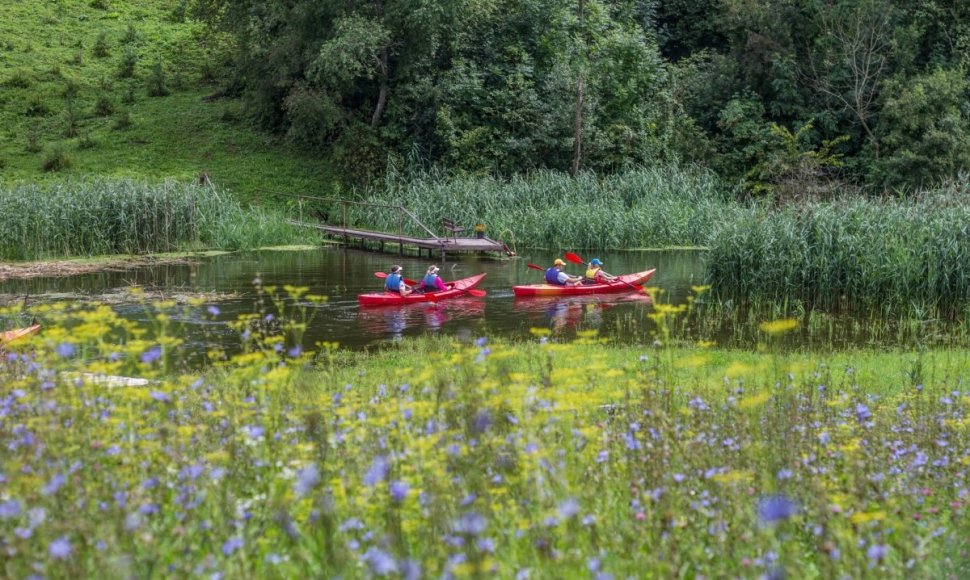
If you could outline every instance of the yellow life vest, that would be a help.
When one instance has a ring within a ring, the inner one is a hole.
[[[597,266],[596,267],[592,267],[587,270],[585,274],[586,279],[593,281],[597,280],[597,275],[601,268]]]

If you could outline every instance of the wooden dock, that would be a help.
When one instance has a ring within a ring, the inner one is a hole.
[[[388,244],[403,256],[407,249],[414,249],[419,257],[426,250],[429,258],[438,253],[443,262],[449,253],[471,252],[504,254],[512,257],[516,254],[504,241],[477,234],[473,237],[462,236],[467,229],[456,225],[451,219],[442,218],[441,225],[442,234],[438,235],[422,222],[408,209],[399,205],[378,204],[353,200],[300,195],[279,194],[297,198],[300,218],[287,222],[296,226],[316,229],[328,236],[342,240],[345,246],[357,244],[359,248],[383,251]],[[352,213],[359,215],[364,211],[377,212],[378,216],[392,212],[396,215],[397,231],[391,232],[363,228],[353,223]]]

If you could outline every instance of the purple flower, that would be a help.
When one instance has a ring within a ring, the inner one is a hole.
[[[288,350],[288,354],[291,358],[295,358],[299,357],[302,353],[302,348],[300,345],[296,345]]]
[[[872,544],[867,550],[867,557],[874,562],[877,562],[883,559],[886,555],[888,551],[887,546],[878,544]]]
[[[160,346],[154,346],[143,352],[141,356],[141,362],[145,364],[151,364],[159,360],[162,356],[162,350]]]
[[[169,394],[161,391],[156,391],[152,390],[150,396],[153,400],[161,402],[168,402],[172,399]]]
[[[858,403],[855,410],[857,418],[859,422],[864,422],[868,420],[873,416],[869,408],[865,405],[861,403]]]
[[[262,426],[256,425],[248,425],[241,428],[250,438],[257,439],[261,437],[265,434],[265,430]]]
[[[65,474],[56,474],[41,490],[42,495],[48,496],[57,493],[67,481]]]
[[[791,478],[793,474],[791,470],[782,468],[777,474],[777,478],[780,480],[786,480]]]
[[[401,502],[405,500],[410,489],[410,487],[408,483],[404,481],[393,481],[389,487],[390,494],[392,499],[397,502]]]
[[[243,547],[243,541],[240,537],[236,536],[228,539],[223,545],[222,548],[223,553],[228,556],[232,554]]]
[[[474,512],[470,512],[462,515],[459,519],[454,521],[452,525],[453,529],[456,533],[472,536],[477,536],[484,532],[487,527],[487,520],[479,514]]]
[[[18,516],[21,512],[21,506],[18,500],[15,499],[11,500],[0,502],[0,519],[9,519]]]
[[[321,479],[320,471],[316,464],[311,464],[297,472],[297,480],[294,484],[294,490],[297,495],[302,497],[307,495],[320,483]]]
[[[363,559],[370,567],[372,573],[377,576],[387,576],[398,571],[398,567],[394,557],[382,550],[376,547],[372,546],[363,554]]]
[[[765,523],[774,523],[780,521],[787,520],[798,512],[798,506],[791,500],[782,494],[778,494],[762,497],[759,501],[757,507],[757,513],[760,520]]]
[[[568,498],[559,504],[558,509],[559,518],[568,519],[578,514],[580,510],[579,502],[574,498]]]
[[[51,557],[55,559],[65,559],[69,557],[72,552],[72,547],[66,536],[62,536],[50,542],[48,550]]]
[[[476,346],[480,348],[485,346],[486,345],[488,341],[487,337],[480,337],[475,342]]]
[[[683,482],[686,478],[687,477],[683,474],[679,473],[676,473],[672,475],[672,479],[677,483],[679,483]]]
[[[492,423],[491,415],[488,409],[482,409],[477,412],[472,422],[472,432],[477,434],[484,433]]]
[[[72,343],[60,343],[56,349],[56,353],[62,358],[69,358],[74,356],[76,352],[76,346]]]
[[[364,476],[363,483],[368,486],[371,487],[384,480],[388,473],[390,465],[385,456],[376,456],[373,460],[372,464],[368,471]]]
[[[214,317],[219,315],[220,314],[220,310],[217,306],[213,305],[212,305],[207,308],[207,312]]]

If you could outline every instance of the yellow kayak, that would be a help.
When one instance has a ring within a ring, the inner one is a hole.
[[[42,325],[37,324],[23,328],[2,332],[0,332],[0,346],[26,336],[32,335],[40,330],[41,326]]]

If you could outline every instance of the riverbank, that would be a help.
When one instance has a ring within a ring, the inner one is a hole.
[[[957,575],[966,562],[967,401],[960,387],[970,372],[967,350],[851,351],[828,356],[653,346],[613,348],[591,333],[572,343],[550,342],[542,329],[529,341],[510,343],[474,336],[470,341],[412,339],[367,355],[324,348],[317,354],[287,347],[281,337],[247,332],[247,352],[202,374],[177,374],[178,338],[104,341],[118,329],[110,318],[99,319],[100,332],[46,331],[28,347],[31,363],[4,359],[0,371],[8,402],[0,442],[5,446],[2,532],[7,542],[7,572],[85,575],[97,570],[142,575],[159,568],[194,574],[291,576],[309,568],[328,576],[477,574],[570,576],[577,568],[617,575],[779,575],[876,577]],[[159,380],[150,389],[118,388],[49,378],[90,371]],[[765,327],[773,333],[788,330],[788,323]]]

